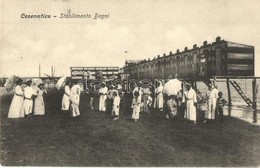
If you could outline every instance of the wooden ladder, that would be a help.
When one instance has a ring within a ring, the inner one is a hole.
[[[230,81],[232,80],[229,81],[231,84],[243,99],[247,104],[249,106],[253,107],[253,103],[245,94],[242,90],[238,83],[235,81]]]

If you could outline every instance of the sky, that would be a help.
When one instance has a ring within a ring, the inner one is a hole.
[[[158,55],[168,54],[171,50],[174,54],[177,49],[183,51],[185,47],[191,48],[195,44],[201,46],[206,39],[209,43],[213,43],[218,35],[224,40],[246,44],[255,46],[255,58],[256,76],[260,76],[260,70],[257,66],[260,62],[259,56],[260,52],[260,1],[256,0],[151,0],[126,0],[122,1],[116,0],[99,0],[93,1],[87,0],[83,1],[77,0],[40,0],[36,1],[28,0],[8,0],[1,1],[1,38],[0,77],[7,77],[11,75],[17,75],[23,77],[34,77],[39,75],[38,68],[41,63],[41,73],[51,74],[51,66],[55,66],[56,76],[70,76],[70,67],[77,66],[116,66],[123,67],[126,59],[144,59],[156,57]],[[90,14],[91,18],[72,19],[60,18],[61,13],[67,13],[69,9],[71,13],[82,14]],[[49,19],[21,19],[22,13],[32,15],[32,14],[47,14],[58,17]],[[93,19],[95,13],[109,15],[109,19]]]

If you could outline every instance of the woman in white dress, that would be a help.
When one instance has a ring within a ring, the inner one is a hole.
[[[62,105],[61,110],[66,111],[70,110],[69,109],[70,103],[70,98],[69,100],[70,95],[70,91],[71,93],[69,85],[70,84],[67,80],[64,90],[64,94],[62,100]]]
[[[106,102],[108,89],[105,84],[106,83],[102,83],[101,87],[102,86],[99,90],[99,96],[100,94],[99,103],[99,111],[105,112],[106,110]]]
[[[196,123],[196,112],[197,100],[197,96],[195,90],[192,88],[190,83],[187,83],[186,85],[187,89],[188,90],[184,92],[183,98],[182,102],[185,103],[186,103],[186,109],[185,118],[187,118],[189,120],[194,121],[192,122]]]
[[[154,108],[159,109],[161,112],[163,109],[163,102],[164,104],[163,95],[163,85],[161,81],[159,81],[159,85],[155,90],[155,95]]]
[[[20,118],[24,117],[24,113],[22,113],[23,101],[24,101],[23,92],[21,87],[23,80],[19,78],[17,82],[16,81],[15,93],[10,106],[8,114],[8,118]]]
[[[69,98],[71,102],[70,107],[72,117],[80,116],[79,106],[80,100],[79,92],[80,92],[79,88],[74,82],[74,84],[71,89],[71,93]]]
[[[140,109],[141,101],[141,97],[139,93],[140,92],[135,92],[134,95],[132,104],[133,106],[132,119],[136,120],[135,121],[136,123],[139,118]]]
[[[42,83],[38,85],[37,92],[37,96],[35,100],[34,111],[34,115],[44,115],[45,113],[45,106],[43,97],[43,93],[47,93],[47,92],[44,88],[43,86],[45,85]]]

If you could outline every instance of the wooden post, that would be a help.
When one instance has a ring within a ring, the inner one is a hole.
[[[197,91],[197,83],[195,79],[194,83],[194,87]]]
[[[228,94],[228,105],[231,106],[232,104],[232,103],[231,100],[232,102],[231,97],[230,88],[229,79],[227,78],[226,82]]]
[[[256,102],[257,98],[258,86],[256,83],[256,78],[254,78],[252,82],[252,86],[253,98],[253,109],[254,107],[253,114],[253,123],[257,123],[257,102],[256,104],[257,100]]]
[[[212,83],[215,88],[216,88],[216,76],[215,78],[214,76],[213,81]]]
[[[41,65],[39,63],[39,79],[41,76]]]
[[[230,118],[231,114],[231,105],[229,105],[228,108],[228,115]]]
[[[231,107],[232,103],[231,96],[230,87],[229,78],[227,78],[226,82],[228,94],[228,107],[229,105],[228,110],[228,115],[230,118],[231,114]]]
[[[227,78],[226,82],[227,84],[228,98],[228,105],[231,106],[232,104],[232,103],[231,100],[232,102],[231,98],[230,87],[229,83],[229,79]]]

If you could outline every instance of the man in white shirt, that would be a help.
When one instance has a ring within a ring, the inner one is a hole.
[[[182,102],[185,103],[186,103],[186,113],[185,118],[187,118],[189,120],[194,121],[192,122],[196,123],[196,110],[197,100],[197,96],[195,90],[190,86],[192,85],[188,83],[186,84],[187,86],[187,91],[185,91],[183,97]]]
[[[216,102],[218,97],[218,91],[211,82],[209,85],[209,89],[206,94],[207,102],[207,109],[205,113],[205,118],[204,123],[208,121],[207,120],[211,121],[215,119]]]

